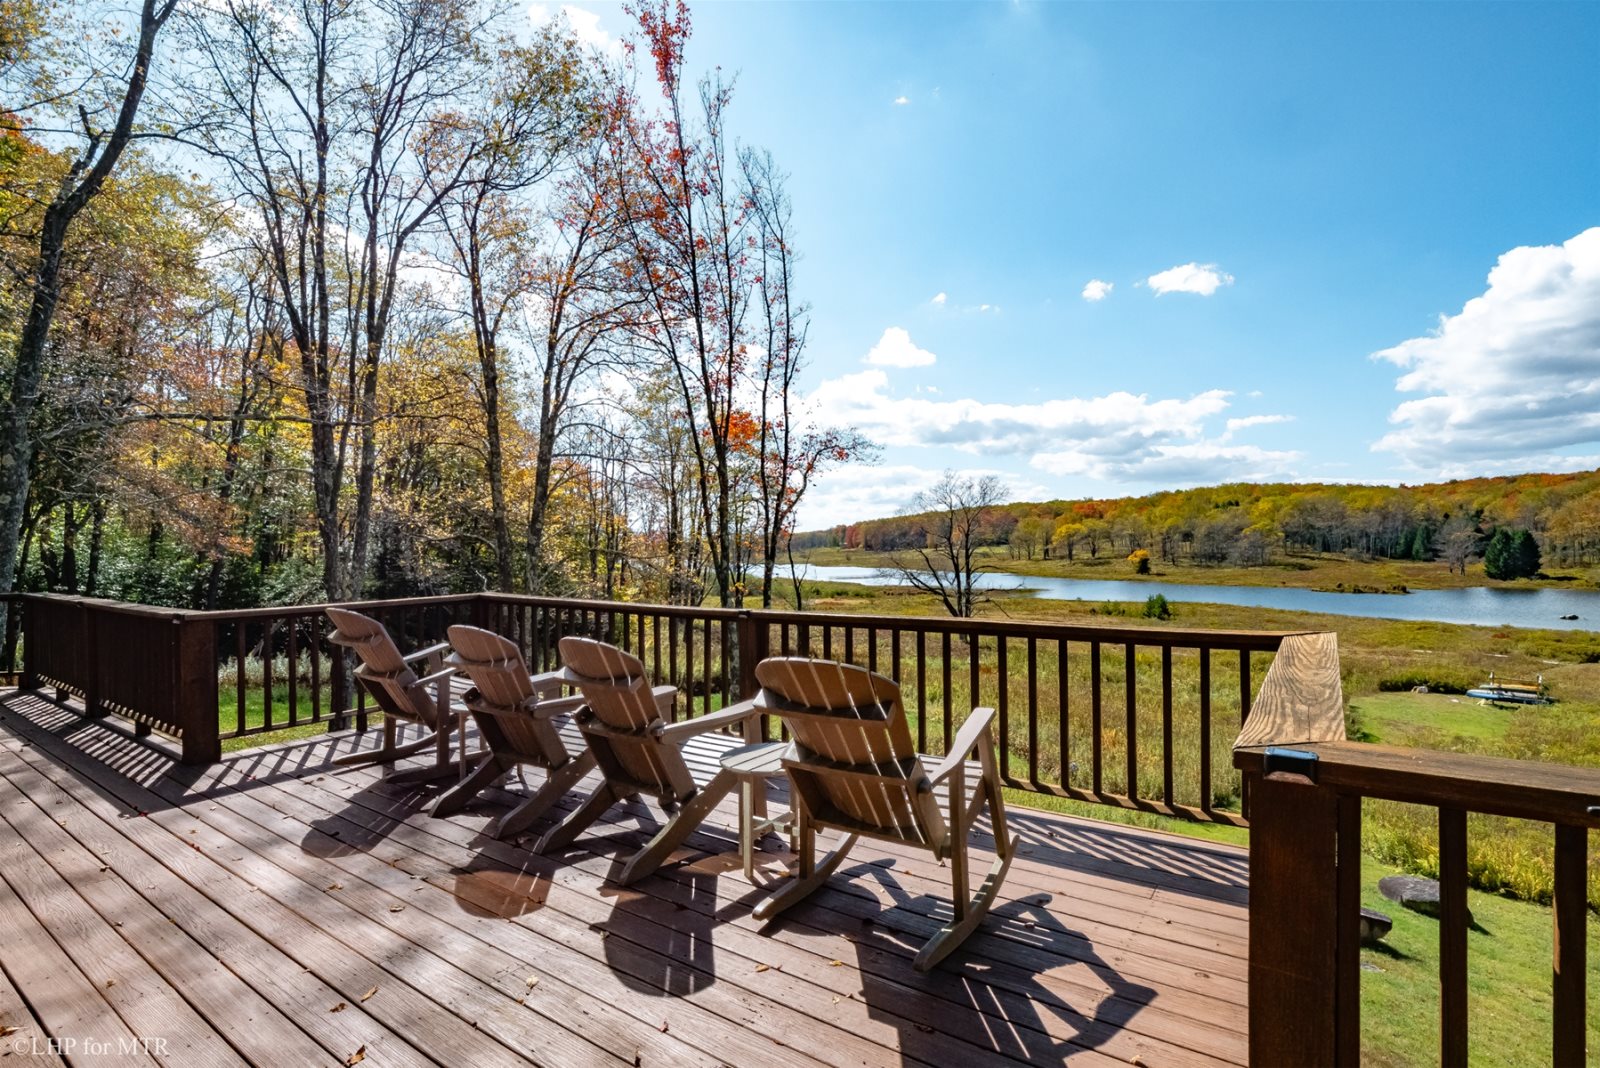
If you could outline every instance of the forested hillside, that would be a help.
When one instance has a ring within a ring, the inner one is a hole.
[[[1255,565],[1279,551],[1339,552],[1355,557],[1445,561],[1456,569],[1489,550],[1496,531],[1530,532],[1546,564],[1577,566],[1600,563],[1600,471],[1567,474],[1531,474],[1399,487],[1327,484],[1232,484],[1128,498],[1005,504],[990,510],[984,521],[982,543],[1008,546],[1017,557],[1069,559],[1129,554],[1141,548],[1169,563]],[[925,516],[911,515],[876,519],[794,536],[795,551],[827,546],[882,551],[909,548],[927,525]]]
[[[750,567],[769,576],[811,478],[868,446],[854,433],[815,422],[800,404],[808,318],[784,169],[766,152],[731,135],[732,80],[684,74],[691,18],[682,4],[639,4],[625,49],[585,48],[562,17],[531,33],[524,8],[467,0],[419,4],[145,3],[143,13],[23,0],[0,7],[0,376],[12,385],[3,414],[5,499],[21,502],[8,530],[19,566],[15,586],[201,607],[489,588],[739,603]],[[704,57],[713,72],[739,57]]]

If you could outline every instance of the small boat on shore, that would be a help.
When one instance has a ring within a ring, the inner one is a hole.
[[[1505,678],[1499,679],[1491,672],[1487,683],[1482,686],[1467,690],[1467,696],[1490,701],[1523,704],[1548,704],[1551,700],[1542,679],[1542,674],[1531,680]]]

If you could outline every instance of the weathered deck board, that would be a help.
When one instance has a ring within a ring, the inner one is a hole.
[[[944,967],[920,976],[909,965],[917,946],[949,915],[947,870],[916,853],[872,842],[815,899],[765,927],[748,915],[765,891],[744,882],[733,839],[734,805],[725,803],[656,876],[623,890],[604,878],[653,828],[647,805],[621,805],[563,855],[543,858],[480,833],[512,795],[497,790],[462,815],[437,821],[420,812],[431,791],[383,786],[378,768],[332,768],[330,756],[374,744],[376,733],[262,747],[203,770],[179,768],[168,755],[31,693],[0,696],[0,834],[9,852],[0,875],[0,923],[16,918],[24,943],[0,943],[0,1022],[44,1037],[145,1035],[158,1026],[187,1045],[177,1063],[335,1064],[362,1048],[366,1063],[875,1065],[1004,1064],[1236,1064],[1244,1061],[1245,855],[1240,851],[1041,813],[1013,811],[1023,846],[991,918]],[[586,793],[588,782],[534,830],[563,817]],[[779,879],[783,855],[772,853],[757,877]],[[113,965],[128,981],[97,989],[96,980]]]

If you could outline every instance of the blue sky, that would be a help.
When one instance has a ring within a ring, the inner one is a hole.
[[[1600,465],[1600,72],[1600,4],[700,4],[693,8],[690,68],[717,64],[738,77],[732,124],[742,139],[769,147],[792,177],[804,293],[814,307],[808,388],[823,420],[855,423],[886,444],[878,467],[833,472],[814,489],[804,527],[892,513],[945,468],[1001,473],[1018,499],[1119,495],[1238,479],[1401,481]],[[627,28],[620,6],[594,3],[566,7],[572,25],[601,45]]]

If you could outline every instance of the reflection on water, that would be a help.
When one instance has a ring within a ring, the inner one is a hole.
[[[1600,631],[1600,591],[1538,587],[1515,589],[1480,587],[1414,591],[1408,594],[1333,593],[1286,587],[1256,587],[1188,584],[1158,581],[1091,580],[984,573],[976,575],[976,585],[983,589],[1028,591],[1041,598],[1071,600],[1140,602],[1158,593],[1175,602],[1201,602],[1354,616],[1467,624]],[[803,573],[806,580],[883,585],[900,584],[898,579],[870,567],[807,566]],[[1574,620],[1560,618],[1569,615],[1579,616]]]

